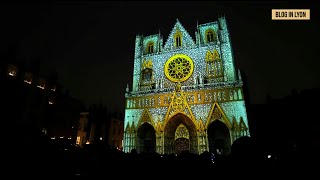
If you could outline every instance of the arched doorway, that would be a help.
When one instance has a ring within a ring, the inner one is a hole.
[[[190,118],[183,114],[179,113],[170,118],[166,125],[165,124],[164,133],[164,153],[167,154],[179,154],[183,152],[186,152],[197,153],[197,138],[196,127]]]
[[[137,141],[137,151],[140,153],[146,153],[155,152],[156,150],[156,138],[155,131],[153,127],[153,126],[148,123],[144,123],[138,128],[137,135],[138,136]]]
[[[223,155],[227,155],[230,153],[231,147],[231,142],[229,130],[227,126],[222,122],[219,120],[214,120],[208,127],[207,132],[208,136],[209,150],[211,153],[215,153]]]
[[[189,132],[187,128],[181,123],[177,128],[175,132],[175,139],[174,144],[175,152],[176,154],[180,154],[184,152],[188,152],[190,151],[190,147]]]

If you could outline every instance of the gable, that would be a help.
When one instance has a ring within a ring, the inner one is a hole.
[[[144,123],[146,122],[153,126],[154,126],[154,121],[153,123],[152,117],[147,109],[144,109],[143,113],[142,111],[142,114],[138,123],[138,127],[139,127]]]
[[[169,50],[176,49],[175,46],[175,41],[174,39],[176,34],[181,34],[182,40],[181,48],[190,47],[195,46],[195,42],[186,30],[179,21],[178,18],[176,22],[176,23],[172,29],[165,44],[163,49],[165,50]]]
[[[217,102],[215,102],[212,107],[209,114],[208,118],[206,122],[206,127],[208,127],[212,121],[217,120],[219,120],[222,121],[230,130],[232,126],[225,114],[221,107],[220,106]]]

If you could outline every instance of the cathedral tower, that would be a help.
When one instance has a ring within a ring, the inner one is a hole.
[[[199,154],[207,151],[226,155],[230,153],[232,143],[241,136],[249,136],[248,122],[240,72],[236,68],[234,63],[230,37],[225,17],[220,17],[218,21],[197,25],[194,40],[180,22],[177,20],[164,44],[161,34],[146,36],[136,36],[135,46],[133,80],[132,90],[127,86],[126,93],[126,102],[123,145],[125,153],[135,149],[140,153],[147,152],[156,152],[162,154],[180,153],[184,151]]]

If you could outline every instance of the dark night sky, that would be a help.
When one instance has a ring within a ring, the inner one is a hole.
[[[40,58],[44,71],[57,69],[60,82],[71,91],[69,92],[75,97],[84,101],[87,105],[102,102],[112,111],[116,110],[123,112],[125,102],[124,95],[126,84],[132,84],[132,79],[135,35],[139,34],[148,35],[156,34],[160,30],[165,42],[178,17],[193,39],[197,21],[201,24],[217,20],[218,15],[225,14],[229,27],[236,66],[246,73],[250,95],[251,103],[263,103],[268,92],[273,97],[281,97],[290,93],[291,89],[299,90],[313,88],[319,88],[320,66],[319,59],[316,55],[316,47],[319,52],[319,9],[319,3],[289,3],[284,1],[264,2],[248,1],[244,2],[182,1],[173,2],[169,1],[159,2],[105,2],[101,1],[93,2],[80,1],[67,3],[61,2],[37,4],[1,4],[1,54],[6,53],[9,44],[17,44],[17,57],[30,62]],[[282,9],[311,9],[311,21],[271,21],[271,9]]]

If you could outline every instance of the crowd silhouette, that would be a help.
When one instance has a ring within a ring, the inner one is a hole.
[[[198,178],[210,176],[221,177],[236,178],[240,176],[249,177],[257,177],[267,176],[273,177],[277,174],[283,174],[288,177],[305,171],[300,170],[309,163],[310,157],[303,158],[297,153],[288,153],[282,157],[273,157],[264,153],[262,150],[251,137],[242,137],[238,139],[232,144],[231,153],[226,156],[211,153],[207,151],[199,155],[187,152],[183,152],[179,154],[166,154],[162,155],[157,153],[139,153],[134,149],[129,153],[125,153],[115,148],[111,148],[101,144],[89,144],[81,148],[77,146],[67,146],[63,144],[54,143],[45,137],[38,139],[38,144],[33,144],[29,146],[25,146],[15,153],[14,157],[10,163],[17,173],[13,173],[12,176],[36,177],[59,178],[71,177],[74,178],[90,178],[99,177],[106,178],[110,177],[127,178],[138,177],[144,179],[154,178],[158,176],[164,178],[188,178],[197,176]]]

